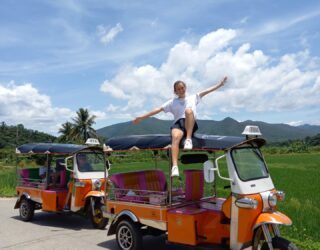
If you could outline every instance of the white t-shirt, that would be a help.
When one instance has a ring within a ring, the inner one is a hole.
[[[190,108],[193,112],[195,118],[196,120],[197,116],[196,105],[200,102],[201,98],[198,93],[193,95],[189,95],[184,98],[174,98],[168,101],[161,106],[166,113],[169,112],[173,114],[174,116],[174,122],[182,118],[185,118],[185,110],[186,108]]]

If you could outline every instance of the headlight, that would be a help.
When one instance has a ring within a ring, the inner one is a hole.
[[[277,197],[279,201],[284,201],[285,199],[285,192],[281,191],[277,191],[276,194]]]
[[[243,208],[256,209],[258,204],[257,200],[249,198],[240,198],[235,201],[235,203],[238,207]]]
[[[75,183],[75,187],[85,187],[85,182],[78,181],[76,182]]]
[[[96,190],[100,190],[102,184],[100,180],[101,179],[98,179],[94,181],[94,186]]]
[[[277,194],[275,193],[270,193],[269,197],[268,198],[268,202],[270,207],[275,207],[277,203]]]

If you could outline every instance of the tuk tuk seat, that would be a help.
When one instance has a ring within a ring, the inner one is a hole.
[[[119,200],[125,201],[136,202],[150,202],[148,195],[154,194],[152,195],[159,194],[161,197],[166,190],[167,186],[166,179],[164,173],[160,170],[146,170],[144,171],[139,171],[124,173],[113,174],[110,178],[115,188],[115,198]]]
[[[38,168],[25,168],[17,170],[20,177],[20,183],[24,186],[36,186],[38,185],[40,181],[39,170]]]
[[[129,189],[139,190],[158,191],[166,191],[167,186],[166,179],[164,173],[160,170],[146,170],[144,171],[138,171],[126,173],[122,173],[114,174],[110,176],[110,180],[112,181],[116,188]]]
[[[199,200],[203,197],[204,189],[204,177],[203,172],[202,170],[194,169],[187,169],[189,170],[184,170],[185,178],[185,199],[188,201],[194,201]]]

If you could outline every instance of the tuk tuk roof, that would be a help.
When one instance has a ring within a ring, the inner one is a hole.
[[[19,154],[71,154],[89,147],[85,145],[70,144],[50,143],[31,143],[27,144],[24,144],[16,148],[16,153]]]
[[[155,134],[151,135],[136,135],[117,137],[111,138],[106,141],[106,151],[111,150],[115,151],[139,149],[159,150],[168,148],[171,144],[171,136],[167,134]],[[212,151],[224,150],[252,141],[256,141],[259,146],[263,145],[265,141],[261,138],[256,138],[249,140],[244,136],[237,137],[235,136],[206,135],[206,134],[195,134],[192,139],[193,143],[193,148],[197,150],[214,150]]]

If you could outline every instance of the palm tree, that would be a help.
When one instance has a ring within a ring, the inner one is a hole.
[[[65,142],[73,142],[73,137],[74,124],[73,124],[70,122],[66,122],[62,124],[61,127],[58,132],[61,134],[62,134],[59,139],[60,141]]]
[[[75,113],[77,113],[77,117],[73,118],[74,123],[73,132],[75,139],[79,139],[84,142],[90,137],[94,137],[97,138],[96,132],[92,127],[92,125],[96,122],[94,121],[96,117],[95,115],[90,115],[88,110],[86,109],[81,108]]]

